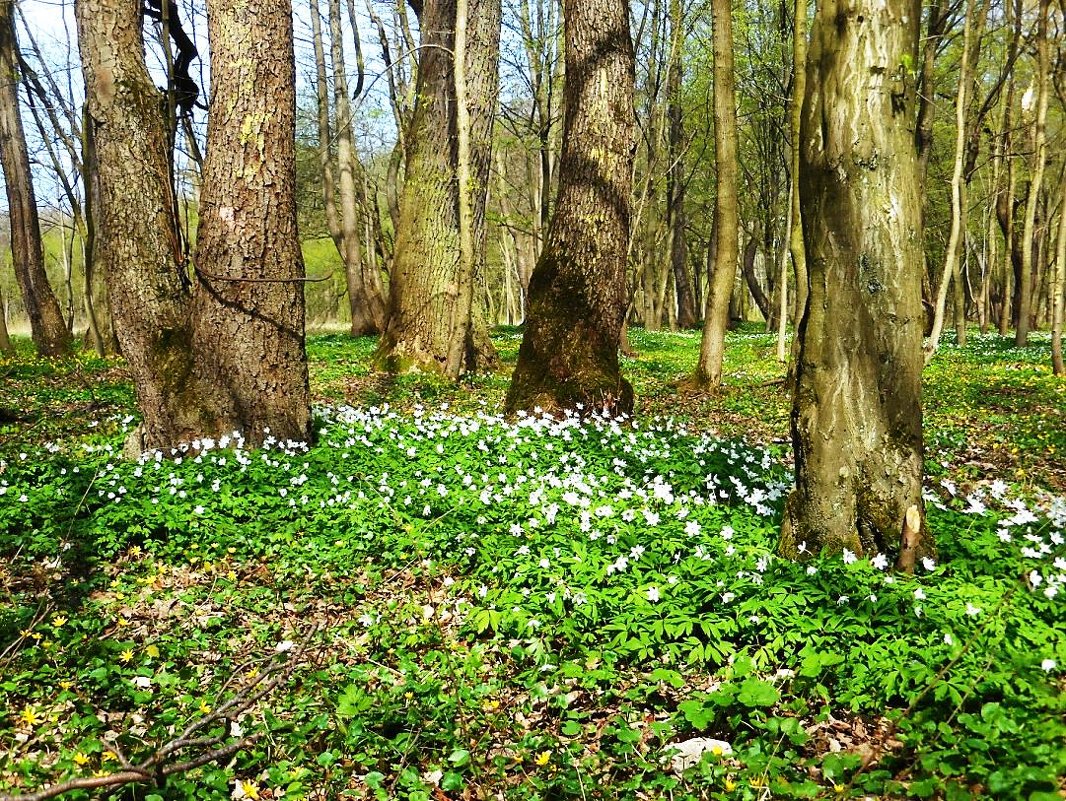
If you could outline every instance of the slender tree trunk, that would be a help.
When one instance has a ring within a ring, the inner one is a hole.
[[[860,0],[846,5],[838,0],[822,0],[814,23],[802,127],[801,188],[811,292],[807,313],[800,328],[801,348],[792,418],[797,484],[787,504],[779,548],[788,557],[848,549],[861,556],[900,549],[910,560],[934,548],[925,530],[922,494],[923,460],[921,392],[923,311],[921,302],[922,252],[920,184],[912,128],[915,97],[908,65],[916,62],[920,11],[918,0]]]
[[[1046,123],[1048,106],[1050,59],[1048,33],[1049,0],[1040,0],[1038,5],[1037,38],[1037,69],[1034,81],[1036,85],[1035,118],[1033,132],[1034,165],[1028,193],[1022,239],[1021,270],[1018,279],[1019,286],[1015,346],[1022,347],[1027,346],[1033,307],[1034,252],[1036,245],[1036,224],[1037,212],[1047,158]]]
[[[559,192],[547,242],[530,283],[527,325],[506,403],[509,413],[538,406],[554,414],[568,409],[603,410],[612,415],[633,411],[633,388],[619,373],[618,355],[626,303],[626,256],[630,235],[632,157],[636,133],[633,101],[635,58],[630,31],[628,3],[623,0],[564,0],[566,77],[565,118]]]
[[[0,355],[7,356],[13,356],[15,353],[15,349],[9,335],[6,318],[6,304],[1,290],[0,292]]]
[[[47,357],[65,356],[71,352],[73,343],[60,306],[48,281],[45,267],[39,220],[29,157],[21,115],[18,93],[19,81],[19,57],[14,18],[14,1],[0,2],[0,156],[7,194],[13,264],[24,307],[30,322],[32,337],[39,355]]]
[[[1054,375],[1066,375],[1066,365],[1064,365],[1062,344],[1064,321],[1066,317],[1066,180],[1062,180],[1060,187],[1060,217],[1058,229],[1055,267],[1051,277],[1049,293],[1052,312],[1051,328],[1052,332],[1052,363]]]
[[[96,242],[97,218],[99,199],[99,183],[97,173],[97,160],[93,126],[87,103],[83,105],[81,133],[82,139],[82,179],[84,198],[84,212],[85,234],[83,245],[83,303],[88,321],[89,331],[97,354],[102,358],[106,355],[107,351],[96,307],[94,293],[97,252]]]
[[[793,94],[790,102],[791,128],[791,159],[790,214],[791,232],[789,243],[795,278],[795,292],[793,318],[794,333],[789,355],[788,383],[794,383],[800,340],[798,333],[801,321],[805,313],[809,289],[809,280],[806,262],[799,183],[802,106],[805,94],[807,50],[807,20],[808,0],[795,0],[794,10],[793,87]]]
[[[408,158],[391,280],[388,324],[375,355],[376,365],[391,372],[429,371],[456,378],[464,371],[493,361],[491,341],[479,334],[473,297],[477,271],[484,260],[485,220],[493,127],[498,93],[499,40],[502,11],[500,0],[470,0],[465,69],[467,78],[470,149],[473,257],[464,264],[459,224],[458,125],[453,49],[455,44],[456,0],[427,0],[421,4],[420,25],[423,36],[415,111],[408,132]]]
[[[964,177],[964,164],[967,136],[966,115],[969,102],[968,92],[971,84],[970,68],[971,64],[970,52],[973,38],[973,0],[968,0],[965,5],[963,31],[963,48],[960,64],[959,82],[955,106],[956,133],[953,172],[951,182],[951,227],[945,251],[945,258],[935,305],[933,328],[925,348],[925,363],[929,363],[937,351],[944,326],[949,286],[954,285],[957,292],[961,290],[961,274],[959,268],[960,251],[965,230]],[[965,325],[958,343],[960,347],[964,346]]]
[[[721,384],[726,332],[729,324],[729,309],[735,278],[739,252],[738,183],[738,144],[731,11],[730,0],[712,0],[714,67],[714,96],[715,148],[717,175],[717,192],[715,214],[717,233],[714,267],[710,280],[700,356],[695,375],[696,384],[716,389]]]
[[[338,174],[337,197],[339,202],[340,239],[348,289],[352,337],[379,333],[385,325],[385,301],[374,290],[374,286],[366,281],[356,182],[361,169],[355,147],[352,126],[352,114],[344,53],[340,0],[328,0],[334,89],[334,106],[336,117],[337,170]]]
[[[682,94],[684,71],[683,47],[684,43],[684,10],[681,0],[670,0],[671,46],[671,62],[667,87],[669,128],[668,156],[670,163],[667,179],[667,214],[670,233],[670,259],[677,299],[677,328],[693,329],[697,322],[691,275],[688,265],[685,171],[684,151],[686,146]]]
[[[790,212],[786,222],[785,239],[785,246],[781,250],[780,256],[778,286],[777,358],[779,362],[785,364],[788,360],[786,341],[788,318],[788,264],[792,238],[793,218],[791,211],[794,203],[795,182],[790,182],[788,201]]]

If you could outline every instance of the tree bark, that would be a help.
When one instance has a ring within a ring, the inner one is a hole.
[[[613,415],[633,411],[633,387],[619,374],[618,353],[626,304],[626,256],[630,233],[632,162],[636,133],[634,107],[635,59],[629,24],[629,9],[626,0],[564,0],[566,79],[564,102],[565,125],[559,191],[546,245],[531,278],[527,324],[506,403],[509,412],[540,407],[555,415],[569,409],[602,410]]]
[[[209,5],[215,83],[201,203],[197,285],[190,286],[174,225],[174,200],[168,168],[168,135],[158,93],[144,63],[141,4],[131,0],[79,0],[76,6],[84,75],[98,161],[99,190],[97,244],[101,263],[107,266],[110,298],[122,350],[133,377],[143,418],[140,441],[131,443],[131,452],[241,431],[251,446],[270,436],[304,441],[309,435],[309,405],[303,337],[302,265],[295,226],[294,85],[291,8],[287,0],[268,0],[249,16],[218,0]]]
[[[1028,343],[1033,305],[1033,289],[1034,253],[1036,246],[1036,216],[1047,158],[1046,125],[1048,107],[1050,60],[1048,34],[1049,0],[1039,0],[1036,38],[1037,68],[1034,78],[1036,96],[1033,135],[1034,165],[1028,193],[1022,237],[1021,269],[1018,279],[1017,295],[1018,299],[1015,347],[1025,347]]]
[[[1051,277],[1049,293],[1052,310],[1051,320],[1052,336],[1051,344],[1053,374],[1061,376],[1066,374],[1066,364],[1064,364],[1062,343],[1064,322],[1066,315],[1066,180],[1061,181],[1060,216],[1058,229],[1055,267]]]
[[[715,223],[717,230],[714,270],[710,277],[700,357],[694,378],[698,385],[715,388],[721,385],[726,333],[729,323],[729,307],[734,285],[739,252],[738,181],[738,145],[731,7],[729,0],[712,0],[715,145],[717,184]]]
[[[789,355],[788,382],[793,384],[799,352],[799,328],[806,309],[809,286],[804,244],[799,183],[802,105],[805,95],[807,51],[807,14],[808,0],[794,0],[793,92],[790,108],[791,136],[791,184],[790,199],[791,229],[789,243],[795,278],[795,294],[793,310],[793,337]]]
[[[923,308],[921,303],[922,255],[920,183],[912,129],[915,97],[909,69],[917,55],[920,10],[918,0],[861,0],[845,4],[837,0],[822,0],[814,23],[802,125],[801,188],[811,295],[800,331],[801,347],[792,417],[797,484],[787,503],[779,550],[791,559],[822,551],[838,552],[846,548],[859,555],[897,550],[906,531],[908,553],[922,555],[933,551],[922,513],[923,456],[921,393]]]
[[[9,335],[6,318],[6,304],[4,300],[2,292],[0,292],[0,355],[7,356],[13,356],[15,353],[15,349]]]
[[[422,4],[420,19],[422,39],[416,106],[407,137],[408,151],[395,254],[391,278],[388,325],[374,358],[378,367],[395,373],[415,370],[439,373],[453,379],[491,358],[491,340],[476,334],[473,287],[477,270],[484,261],[486,240],[485,219],[493,128],[499,84],[498,65],[502,10],[500,0],[470,0],[466,66],[470,123],[472,226],[474,257],[465,267],[461,254],[459,219],[458,125],[453,52],[455,38],[456,0],[427,0]]]
[[[671,0],[670,9],[671,37],[671,62],[667,84],[669,129],[668,156],[670,164],[667,176],[667,221],[670,232],[670,259],[677,299],[677,327],[683,329],[695,328],[697,321],[691,274],[688,265],[688,255],[686,221],[685,134],[682,91],[684,74],[683,46],[684,42],[684,14],[681,0]]]
[[[14,271],[31,328],[31,335],[39,355],[46,357],[66,356],[71,352],[73,344],[71,335],[64,321],[62,311],[46,275],[38,212],[18,95],[19,79],[19,57],[14,18],[15,3],[0,1],[0,156],[6,187]]]

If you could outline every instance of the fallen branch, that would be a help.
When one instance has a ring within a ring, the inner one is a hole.
[[[268,667],[246,686],[205,716],[194,721],[170,741],[160,746],[149,756],[138,764],[132,764],[115,740],[106,745],[124,769],[108,775],[76,778],[30,793],[0,796],[0,801],[46,801],[76,790],[111,788],[138,783],[162,785],[169,776],[185,773],[213,762],[225,760],[264,737],[265,733],[257,732],[225,744],[230,727],[224,733],[215,735],[204,733],[211,727],[230,723],[271,693],[290,676],[300,662],[296,656],[306,650],[306,643],[297,653],[273,655]],[[179,762],[167,762],[179,752],[205,748],[211,749]]]

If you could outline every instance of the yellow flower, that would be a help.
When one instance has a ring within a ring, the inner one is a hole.
[[[73,760],[77,765],[82,766],[86,765],[90,760],[85,754],[79,751],[74,755]]]
[[[105,751],[102,755],[102,761],[105,762],[116,761],[117,757],[115,753],[111,751]]]
[[[124,627],[129,626],[131,621],[128,619],[123,617],[119,617],[117,621],[118,625]]]
[[[834,792],[838,794],[843,794],[846,788],[843,784],[834,784]]]
[[[207,701],[202,701],[199,708],[202,713],[206,715],[211,712],[211,707],[205,702]]]
[[[52,622],[54,626],[59,627],[63,626],[67,622],[69,618],[63,615],[55,615]]]
[[[543,766],[547,765],[551,758],[552,753],[550,749],[545,751],[541,752],[535,757],[535,763],[539,766]]]
[[[126,649],[119,655],[119,659],[123,662],[126,663],[131,662],[134,657],[134,652],[130,649]]]
[[[148,656],[152,658],[157,658],[161,655],[159,649],[155,644],[151,644],[146,647],[145,651]]]
[[[73,682],[68,680],[59,681],[59,685],[62,690],[70,690],[73,686]]]
[[[37,725],[40,721],[32,707],[27,705],[21,713],[21,719],[24,724],[31,727]]]
[[[251,782],[246,782],[242,781],[240,785],[243,795],[239,797],[251,799],[259,799],[260,797],[257,785]]]
[[[725,792],[731,792],[736,789],[736,784],[734,780],[730,778],[727,778],[724,785]]]

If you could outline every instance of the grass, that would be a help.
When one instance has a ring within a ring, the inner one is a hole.
[[[1063,791],[1064,581],[1064,385],[1047,371],[1047,339],[1019,352],[997,337],[977,337],[965,351],[948,346],[929,369],[926,391],[930,523],[939,540],[940,560],[911,577],[893,576],[878,562],[835,557],[800,566],[772,556],[781,504],[788,487],[787,397],[771,337],[747,328],[730,335],[724,390],[710,397],[678,389],[697,357],[698,335],[630,332],[639,356],[624,363],[642,404],[637,424],[497,418],[507,373],[469,377],[457,387],[427,377],[383,377],[367,369],[374,342],[325,333],[309,341],[318,441],[313,448],[276,446],[258,454],[208,442],[176,459],[124,463],[117,456],[134,404],[120,364],[88,359],[63,365],[33,360],[26,348],[0,367],[0,660],[0,794],[23,792],[149,760],[185,729],[192,739],[159,762],[170,767],[212,750],[241,746],[216,761],[114,793],[121,799],[330,798],[1016,798],[1051,801]],[[514,362],[521,333],[504,328],[495,337],[506,364]],[[681,743],[706,753],[683,762],[676,752]]]

